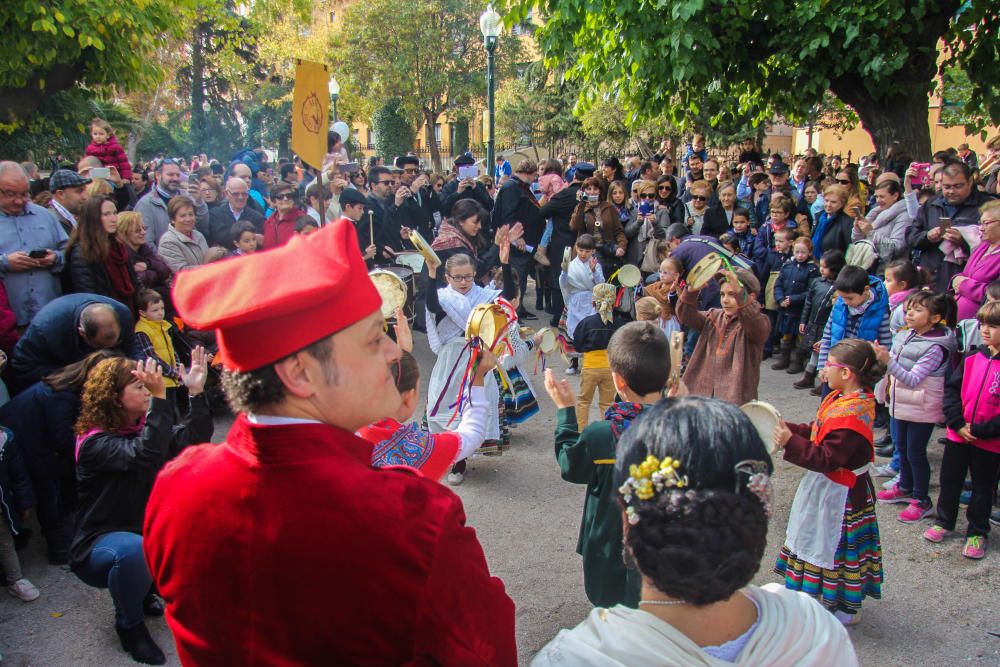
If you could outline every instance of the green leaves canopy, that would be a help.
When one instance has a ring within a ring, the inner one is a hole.
[[[517,22],[535,7],[545,23],[538,33],[549,66],[571,61],[568,75],[582,81],[586,103],[592,102],[598,89],[620,100],[634,121],[667,112],[676,125],[690,127],[692,118],[705,118],[710,126],[768,122],[777,114],[801,123],[829,89],[854,109],[881,149],[895,130],[918,149],[929,149],[927,102],[937,69],[939,39],[951,49],[945,58],[979,74],[969,103],[987,107],[994,118],[1000,117],[1000,97],[993,91],[1000,80],[997,30],[1000,23],[1000,4],[978,0],[870,0],[861,4],[823,0],[615,0],[516,0],[506,21]]]

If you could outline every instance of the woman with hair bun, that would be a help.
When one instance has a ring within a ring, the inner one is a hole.
[[[822,402],[815,421],[810,424],[786,424],[783,420],[776,429],[774,441],[786,460],[808,470],[800,483],[791,508],[784,545],[778,556],[774,572],[784,576],[786,587],[816,597],[845,625],[856,625],[860,620],[860,609],[865,596],[880,600],[883,577],[880,538],[874,503],[875,494],[868,469],[874,457],[873,432],[875,402],[872,387],[887,371],[870,342],[857,339],[845,339],[832,348],[827,361],[829,393]]]
[[[596,608],[577,628],[561,631],[535,658],[532,665],[612,666],[649,667],[667,665],[704,666],[736,665],[805,666],[834,665],[851,667],[859,664],[844,627],[813,600],[772,583],[759,588],[749,583],[758,570],[765,550],[771,499],[770,475],[774,469],[767,449],[748,418],[731,404],[716,399],[687,397],[660,401],[637,419],[620,440],[615,475],[624,512],[625,554],[643,576],[639,608]]]

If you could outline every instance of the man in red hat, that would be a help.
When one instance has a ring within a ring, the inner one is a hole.
[[[216,329],[225,370],[224,385],[229,402],[239,414],[224,444],[188,448],[160,474],[149,500],[145,526],[145,548],[151,573],[164,599],[181,661],[191,665],[293,665],[370,664],[515,665],[514,606],[499,580],[491,576],[473,529],[466,527],[461,500],[443,486],[407,469],[372,469],[372,445],[354,436],[356,429],[397,412],[401,402],[390,369],[401,353],[384,332],[379,296],[368,277],[353,227],[342,219],[308,237],[296,237],[278,249],[179,273],[173,299],[184,321],[197,329]]]

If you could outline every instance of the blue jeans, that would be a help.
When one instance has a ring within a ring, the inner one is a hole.
[[[925,501],[929,501],[929,492],[930,466],[927,456],[927,446],[934,428],[935,423],[921,423],[892,418],[895,425],[895,446],[899,454],[900,475],[899,488],[903,490],[910,490],[914,499]]]
[[[152,587],[152,580],[144,558],[142,536],[131,532],[114,532],[103,535],[95,542],[88,560],[74,572],[86,584],[99,588],[108,588],[116,610],[116,624],[122,628],[133,628],[144,621],[143,602]]]
[[[893,454],[889,466],[899,474],[900,468],[900,454],[899,437],[897,432],[896,421],[895,419],[890,418],[889,425],[889,432],[894,445]]]

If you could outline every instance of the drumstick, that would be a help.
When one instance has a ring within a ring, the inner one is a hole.
[[[370,241],[369,245],[373,245],[375,243],[373,229],[373,211],[369,209],[369,215],[370,237]]]

